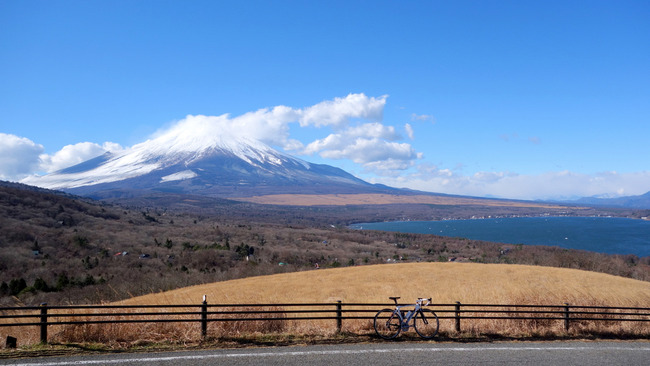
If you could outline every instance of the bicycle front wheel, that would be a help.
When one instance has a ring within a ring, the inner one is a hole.
[[[376,332],[381,338],[386,339],[393,339],[400,333],[401,329],[401,321],[399,317],[394,310],[388,309],[383,309],[377,313],[374,319],[374,328]]]
[[[439,320],[436,314],[432,311],[428,309],[421,309],[418,313],[414,318],[414,327],[416,331],[419,336],[425,339],[430,339],[434,337],[438,334],[439,326]]]

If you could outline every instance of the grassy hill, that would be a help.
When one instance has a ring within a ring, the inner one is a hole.
[[[246,278],[193,286],[157,294],[152,294],[125,300],[122,304],[197,304],[205,294],[211,303],[276,303],[309,302],[390,302],[388,296],[402,296],[402,301],[409,302],[419,297],[432,297],[434,303],[453,303],[458,300],[463,303],[530,304],[562,304],[566,302],[575,305],[648,306],[650,302],[650,283],[606,274],[573,269],[520,265],[461,263],[405,263],[362,266],[307,271]]]
[[[290,344],[294,342],[341,341],[343,336],[337,334],[334,320],[291,321],[292,314],[283,314],[286,303],[333,303],[338,300],[348,303],[390,303],[388,296],[402,296],[401,303],[410,303],[419,297],[433,297],[431,308],[445,316],[439,309],[454,309],[442,306],[459,301],[464,304],[535,305],[562,305],[566,302],[578,306],[648,307],[650,303],[650,283],[611,275],[580,270],[520,265],[463,263],[405,263],[360,266],[317,270],[252,277],[193,286],[160,293],[135,297],[116,303],[120,305],[193,305],[183,311],[195,311],[205,294],[210,304],[265,304],[263,309],[279,311],[271,321],[209,322],[207,332],[217,346],[243,344]],[[511,337],[518,338],[539,337],[543,338],[588,337],[599,336],[644,338],[650,334],[646,323],[635,322],[604,322],[574,321],[568,333],[560,320],[482,319],[464,319],[461,332],[456,331],[453,319],[440,319],[440,340]],[[113,347],[148,344],[196,344],[202,340],[195,317],[189,317],[195,321],[182,323],[139,323],[59,326],[51,328],[51,340],[61,343],[104,343]],[[353,320],[345,319],[342,330],[354,340],[373,340],[372,320],[361,319]],[[28,327],[19,331],[23,344],[38,342],[38,328]],[[221,307],[209,311],[259,311],[261,308]],[[367,306],[373,314],[381,305]],[[6,336],[10,330],[5,328],[0,335]],[[115,314],[115,319],[123,319],[122,315]],[[407,339],[413,336],[411,332],[404,335]],[[332,306],[321,309],[332,311]]]
[[[135,305],[199,304],[205,294],[210,304],[266,304],[268,310],[282,311],[284,306],[275,304],[300,303],[333,303],[338,300],[348,303],[390,303],[389,296],[401,296],[400,303],[413,303],[417,297],[433,297],[431,308],[444,316],[450,316],[440,310],[453,310],[453,306],[444,306],[459,301],[465,304],[492,304],[505,305],[520,304],[545,306],[569,304],[578,306],[648,307],[650,303],[650,283],[600,273],[571,269],[518,265],[463,263],[406,263],[362,266],[254,277],[188,287],[158,294],[152,294],[125,300],[120,304]],[[511,337],[540,337],[544,338],[593,336],[598,334],[609,337],[647,337],[649,330],[646,323],[620,322],[574,322],[569,332],[564,329],[562,321],[554,320],[480,319],[464,320],[461,332],[456,331],[453,319],[440,319],[440,334],[442,338]],[[296,322],[280,320],[250,322],[210,323],[208,333],[213,337],[229,339],[239,336],[267,337],[271,334],[287,334],[291,337],[312,336],[333,337],[336,329],[332,320],[318,320]],[[364,337],[373,335],[372,320],[344,320],[342,331]],[[167,329],[178,338],[192,339],[188,334],[196,334],[195,326]],[[374,313],[381,305],[368,306]]]

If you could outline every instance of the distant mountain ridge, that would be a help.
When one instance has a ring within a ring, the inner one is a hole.
[[[209,134],[193,132],[186,130],[176,130],[118,152],[109,152],[71,167],[43,176],[33,176],[20,181],[23,183],[95,198],[118,197],[126,195],[139,195],[148,192],[166,192],[215,197],[229,197],[289,193],[320,194],[385,193],[399,190],[387,186],[370,184],[338,168],[322,164],[313,164],[280,152],[259,141],[228,134]]]
[[[571,203],[585,205],[628,208],[639,209],[650,209],[650,191],[642,195],[628,196],[613,198],[584,197],[574,201],[568,201]]]

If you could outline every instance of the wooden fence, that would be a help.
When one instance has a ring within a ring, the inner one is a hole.
[[[193,305],[99,305],[51,306],[44,304],[33,307],[0,307],[0,327],[38,327],[40,331],[40,341],[46,344],[48,340],[48,327],[66,325],[110,324],[125,323],[165,323],[196,322],[200,328],[202,337],[207,337],[208,323],[212,322],[283,321],[302,321],[325,320],[334,322],[339,333],[345,320],[372,320],[379,309],[394,308],[394,304],[362,303],[344,303],[340,301],[333,303],[252,304],[209,304],[204,300],[201,304]],[[650,320],[650,308],[628,307],[554,305],[463,304],[457,302],[453,304],[430,304],[427,308],[434,311],[442,321],[446,319],[453,324],[456,331],[460,332],[463,324],[476,320],[488,319],[501,320],[517,320],[562,322],[565,330],[569,330],[572,323],[588,321],[600,322],[641,322],[647,325]]]

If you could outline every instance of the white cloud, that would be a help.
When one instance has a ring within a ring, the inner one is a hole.
[[[231,133],[242,134],[250,138],[262,141],[269,144],[282,146],[289,145],[289,123],[297,121],[303,113],[299,110],[284,106],[277,106],[269,110],[268,108],[249,113],[236,117],[229,121]]]
[[[38,169],[40,163],[39,158],[44,149],[42,145],[36,143],[26,138],[4,133],[0,133],[0,179],[5,180],[16,181],[29,175]]]
[[[199,146],[209,145],[217,138],[228,138],[228,136],[241,137],[261,141],[267,144],[276,146],[298,148],[302,146],[300,142],[289,138],[289,123],[297,120],[300,115],[299,111],[286,106],[279,106],[272,108],[264,108],[235,117],[225,114],[217,116],[195,115],[188,115],[183,119],[175,122],[170,126],[165,127],[153,134],[152,139],[164,139],[175,145],[167,147],[176,150],[191,150]]]
[[[51,155],[45,154],[40,154],[40,169],[47,172],[53,172],[75,165],[103,154],[108,151],[116,152],[124,149],[117,143],[107,142],[102,145],[89,142],[83,142],[72,145],[65,145],[62,149]]]
[[[346,144],[339,149],[333,148],[321,152],[320,155],[326,158],[337,159],[348,159],[352,160],[356,163],[364,165],[371,163],[386,161],[390,159],[396,160],[407,161],[414,159],[416,155],[409,144],[403,143],[390,142],[377,139],[372,139],[358,138],[348,144]],[[339,140],[336,145],[341,145]]]
[[[385,177],[372,179],[373,182],[425,191],[474,196],[492,196],[504,198],[532,200],[567,199],[595,196],[616,196],[639,195],[650,191],[650,171],[630,173],[603,172],[594,174],[582,174],[565,171],[550,172],[534,175],[522,175],[510,172],[478,172],[472,175],[467,175],[429,165],[421,164],[418,168],[417,172],[396,177]]]
[[[284,145],[284,149],[290,151],[300,151],[304,149],[304,145],[301,141],[293,139],[288,139],[285,143]]]
[[[393,126],[388,126],[378,123],[368,123],[357,126],[350,127],[345,130],[345,134],[348,136],[382,139],[392,141],[400,140],[402,137],[398,134]]]
[[[381,121],[383,118],[383,110],[386,102],[387,94],[378,98],[373,97],[369,97],[362,93],[358,94],[350,94],[344,98],[336,98],[331,101],[325,101],[302,110],[300,121],[301,126],[313,125],[317,127],[324,126],[332,126],[337,127],[347,124],[351,118],[360,118],[375,121]]]
[[[407,123],[406,123],[404,127],[410,140],[414,140],[414,131],[411,125]]]
[[[422,121],[420,122],[430,121],[433,123],[435,123],[436,122],[434,116],[424,114],[420,115],[413,113],[411,115],[411,120],[414,121]]]
[[[364,170],[367,172],[371,172],[377,175],[384,177],[398,177],[401,173],[401,171],[405,170],[411,167],[415,164],[414,160],[410,159],[402,159],[388,158],[383,160],[370,162],[363,164]]]
[[[45,154],[43,146],[23,137],[8,134],[0,133],[0,179],[6,180],[17,181],[34,174],[42,172],[51,172],[65,168],[82,162],[100,155],[108,151],[118,151],[122,149],[121,145],[111,142],[107,142],[101,145],[95,143],[85,142],[65,146],[60,150],[53,154]]]
[[[331,134],[324,138],[312,142],[303,149],[302,154],[316,154],[329,159],[348,159],[363,166],[365,170],[374,172],[383,175],[392,170],[403,170],[413,165],[413,160],[420,158],[420,154],[416,153],[410,144],[395,142],[401,138],[393,126],[387,126],[374,122],[350,127],[337,133]]]
[[[301,109],[284,106],[278,106],[271,108],[264,108],[238,116],[232,117],[228,114],[218,116],[188,115],[182,120],[176,122],[171,126],[160,130],[153,137],[160,136],[175,131],[181,131],[194,130],[198,138],[211,138],[215,135],[232,135],[257,140],[292,151],[300,150],[305,144],[289,137],[289,124],[298,122],[302,127],[313,126],[317,127],[348,128],[351,120],[356,118],[370,120],[375,122],[352,128],[356,128],[375,137],[393,140],[400,138],[393,127],[377,123],[383,118],[383,110],[387,96],[377,98],[359,94],[350,94],[344,98],[338,98]]]
[[[288,151],[311,154],[317,153],[326,158],[349,159],[363,165],[384,161],[393,163],[385,165],[403,167],[412,165],[410,161],[418,157],[409,144],[395,142],[402,138],[394,127],[382,123],[387,96],[371,97],[358,93],[326,101],[304,108],[294,108],[282,105],[258,110],[234,117],[226,114],[218,116],[190,115],[159,130],[152,138],[171,136],[170,143],[178,145],[169,147],[182,150],[191,148],[218,136],[239,136],[261,141],[273,146],[278,146]],[[122,150],[121,146],[111,143],[97,144],[88,141],[66,146],[54,154],[43,154],[43,147],[25,139],[14,137],[13,142],[3,144],[4,151],[1,177],[21,177],[38,172],[51,172],[71,166],[100,155],[109,150]],[[290,126],[293,122],[303,127],[325,128],[336,131],[323,139],[312,141],[300,141],[290,136]]]
[[[201,144],[202,139],[211,139],[220,135],[231,135],[259,140],[273,146],[279,146],[285,150],[304,155],[319,154],[322,158],[335,159],[349,159],[369,170],[376,171],[381,162],[385,162],[384,166],[405,169],[413,165],[412,161],[420,157],[409,144],[396,142],[402,139],[395,127],[381,123],[387,96],[377,98],[359,94],[351,94],[343,98],[338,98],[301,109],[282,106],[261,109],[234,117],[227,114],[216,116],[189,115],[172,126],[160,131],[157,136],[166,135],[170,136],[189,135],[193,141],[180,141],[190,149],[192,144]],[[334,131],[325,137],[311,141],[303,142],[290,138],[290,123],[296,123],[303,127],[327,128]]]

